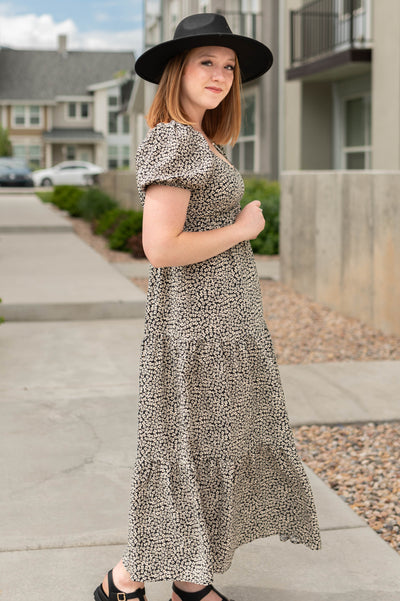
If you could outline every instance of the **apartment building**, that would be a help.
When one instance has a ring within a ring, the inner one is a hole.
[[[285,56],[284,151],[283,168],[287,170],[343,169],[348,170],[389,169],[396,170],[400,168],[400,88],[399,84],[400,62],[400,3],[396,0],[320,0],[302,2],[298,0],[285,0],[285,42],[280,53]]]
[[[67,51],[67,36],[59,35],[57,50],[22,50],[0,47],[0,124],[8,130],[15,156],[25,158],[32,167],[48,167],[63,160],[83,160],[93,162],[105,168],[129,166],[131,136],[128,116],[123,113],[133,82],[134,55],[128,52]]]
[[[278,24],[279,4],[278,0],[155,0],[145,0],[145,49],[161,42],[172,38],[176,27],[180,20],[188,15],[203,12],[220,12],[225,16],[233,32],[260,40],[270,47],[275,57],[274,65],[266,76],[243,86],[243,116],[241,132],[238,142],[233,149],[226,149],[232,161],[242,173],[254,173],[277,179],[279,171],[278,90],[279,57],[277,53],[279,40],[279,28]],[[137,147],[147,131],[143,117],[149,107],[155,91],[155,85],[144,82],[138,78],[136,82],[131,104],[135,126],[134,133],[133,146]]]
[[[312,1],[284,0],[284,42],[280,52],[285,58],[282,137],[283,141],[280,255],[282,281],[314,299],[388,333],[400,334],[400,88],[400,2],[396,0],[318,0]]]

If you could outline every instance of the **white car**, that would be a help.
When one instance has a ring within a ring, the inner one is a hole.
[[[32,178],[35,186],[70,185],[90,185],[94,183],[96,176],[104,171],[104,169],[94,164],[83,161],[66,161],[56,165],[52,168],[36,170],[32,174]]]

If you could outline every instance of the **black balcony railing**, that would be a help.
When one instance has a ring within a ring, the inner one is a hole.
[[[349,48],[364,48],[370,46],[369,33],[369,16],[365,0],[315,0],[295,11],[291,11],[291,65],[295,66],[325,54]]]

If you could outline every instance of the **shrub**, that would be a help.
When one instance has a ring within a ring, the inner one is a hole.
[[[116,250],[129,250],[127,243],[130,238],[135,235],[140,233],[142,230],[142,219],[143,213],[140,211],[129,211],[129,215],[124,219],[120,223],[110,237],[109,244],[110,248]]]
[[[114,208],[102,214],[96,221],[94,229],[94,233],[98,235],[103,235],[109,237],[115,230],[121,222],[129,216],[130,211],[118,208]]]
[[[56,186],[53,191],[52,202],[59,208],[68,212],[72,216],[80,216],[78,208],[79,201],[85,192],[84,189],[74,186]]]
[[[117,207],[117,203],[109,196],[97,188],[90,188],[85,191],[78,201],[77,206],[77,211],[81,217],[87,221],[92,221],[98,218],[105,213]]]
[[[142,233],[138,233],[130,237],[127,242],[126,245],[132,256],[136,258],[145,258],[146,256],[143,248],[142,239]]]
[[[273,255],[279,253],[279,211],[280,187],[278,182],[257,178],[249,178],[245,180],[245,192],[241,203],[243,207],[254,199],[260,200],[266,222],[266,226],[256,239],[251,241],[251,245],[255,253],[262,254]]]

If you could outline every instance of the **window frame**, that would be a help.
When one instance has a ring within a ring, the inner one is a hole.
[[[347,132],[346,113],[346,104],[348,101],[362,99],[367,105],[371,112],[371,92],[362,92],[344,96],[341,100],[341,133],[340,156],[340,168],[346,170],[352,170],[347,168],[347,161],[348,155],[356,153],[364,153],[364,170],[371,169],[372,163],[372,153],[371,120],[364,122],[364,135],[366,140],[370,139],[370,142],[363,145],[351,146],[346,145]]]
[[[43,107],[39,105],[34,104],[30,104],[26,105],[19,104],[12,106],[11,116],[12,128],[15,129],[43,129]],[[39,122],[37,123],[31,123],[32,116],[31,109],[33,108],[38,109],[37,113]],[[17,123],[17,113],[16,109],[23,109],[23,115],[24,123]]]
[[[65,104],[65,110],[64,112],[65,120],[70,122],[85,121],[91,119],[91,103],[88,101],[66,101]],[[87,116],[82,116],[82,108],[83,104],[87,106]],[[75,115],[73,116],[70,115],[70,106],[75,106]]]
[[[32,166],[36,166],[40,168],[42,162],[43,154],[43,150],[40,144],[13,144],[14,155],[18,158],[24,159],[28,165]],[[23,152],[20,150],[23,149]]]
[[[242,120],[245,115],[244,107],[245,103],[245,98],[253,95],[255,99],[254,114],[254,133],[250,135],[242,135],[242,128],[235,146],[239,146],[238,150],[239,152],[239,160],[237,165],[235,165],[240,172],[244,174],[259,173],[259,125],[260,121],[259,117],[260,97],[260,91],[258,86],[254,86],[243,90],[242,95]],[[254,154],[253,163],[253,167],[250,171],[245,168],[245,144],[249,142],[253,142]],[[231,149],[229,154],[231,161],[233,156],[233,149]]]

